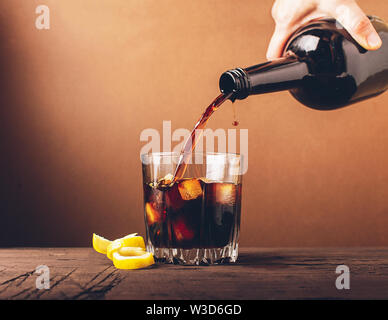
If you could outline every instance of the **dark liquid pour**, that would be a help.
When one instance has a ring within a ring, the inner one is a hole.
[[[186,141],[180,153],[179,161],[174,174],[173,182],[182,179],[185,173],[187,167],[187,163],[191,155],[202,135],[203,132],[204,131],[199,129],[204,129],[208,121],[211,116],[231,95],[231,94],[226,95],[222,93],[209,105],[196,124],[189,137]],[[200,130],[198,133],[197,130]]]

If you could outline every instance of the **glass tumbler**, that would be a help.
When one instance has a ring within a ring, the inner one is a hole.
[[[177,153],[150,153],[141,155],[143,176],[144,200],[144,214],[146,230],[146,242],[147,250],[153,253],[157,262],[193,265],[231,263],[236,262],[238,255],[238,242],[240,226],[242,181],[241,168],[241,155],[228,153],[192,153],[182,178],[174,182],[173,176],[181,155]]]

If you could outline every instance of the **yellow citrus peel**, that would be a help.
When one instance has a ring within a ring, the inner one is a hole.
[[[107,248],[111,242],[103,237],[100,236],[94,233],[93,234],[93,239],[92,241],[94,250],[100,253],[105,254],[107,253]]]
[[[146,251],[143,237],[139,236],[135,233],[112,241],[93,233],[93,247],[98,253],[106,254],[109,259],[112,260],[115,267],[121,269],[134,269],[143,268],[154,264],[154,259],[152,253]]]
[[[154,259],[152,253],[141,250],[128,250],[129,249],[134,249],[130,247],[124,247],[113,253],[113,262],[115,267],[119,269],[137,269],[147,267],[154,264]],[[130,253],[136,255],[124,255]],[[123,249],[128,249],[125,251],[123,253]],[[140,248],[135,248],[138,249]]]

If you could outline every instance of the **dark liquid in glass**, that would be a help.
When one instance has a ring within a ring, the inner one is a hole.
[[[204,179],[183,179],[169,185],[164,185],[163,181],[144,185],[144,196],[146,216],[146,222],[148,226],[149,238],[153,245],[160,248],[181,248],[185,249],[200,248],[217,248],[227,246],[234,234],[239,231],[240,220],[241,184],[208,182]]]

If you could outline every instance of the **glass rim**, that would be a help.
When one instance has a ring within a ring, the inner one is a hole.
[[[221,156],[225,156],[237,158],[242,158],[242,156],[240,153],[224,152],[197,152],[192,152],[183,153],[177,152],[154,152],[144,153],[140,155],[141,159],[144,159],[152,157],[161,157],[159,158],[166,157],[178,157],[185,154],[190,154],[194,156],[197,155],[201,155],[203,156],[208,155]]]

